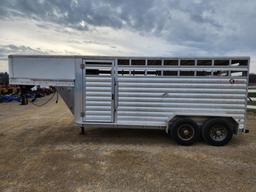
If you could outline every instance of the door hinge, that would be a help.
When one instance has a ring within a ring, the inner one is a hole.
[[[82,117],[86,116],[85,115],[85,112],[81,112],[80,115]]]
[[[83,69],[85,68],[85,64],[80,64],[80,68]]]

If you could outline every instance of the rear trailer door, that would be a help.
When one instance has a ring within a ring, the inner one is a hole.
[[[83,121],[93,123],[91,122],[104,123],[110,123],[114,121],[114,77],[113,73],[114,65],[114,60],[83,60],[84,67],[83,82],[83,101],[84,113]]]

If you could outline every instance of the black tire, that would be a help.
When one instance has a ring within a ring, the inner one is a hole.
[[[205,122],[202,128],[202,134],[204,141],[211,145],[216,146],[223,146],[227,144],[232,138],[233,134],[233,124],[229,121],[227,119],[221,118],[213,118],[215,119],[210,119]]]
[[[199,134],[199,130],[198,126],[193,120],[186,118],[180,118],[176,120],[170,125],[169,132],[170,132],[172,137],[176,142],[177,144],[184,145],[191,145],[195,143],[198,139]]]

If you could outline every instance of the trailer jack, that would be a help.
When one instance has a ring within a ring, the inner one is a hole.
[[[81,130],[80,134],[83,135],[85,135],[85,131],[84,126],[81,126]]]

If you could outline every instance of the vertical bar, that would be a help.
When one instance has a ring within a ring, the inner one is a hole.
[[[231,71],[229,69],[228,74],[228,76],[231,77]],[[229,59],[229,67],[231,67],[231,59]]]
[[[82,102],[83,98],[82,96],[83,92],[82,87],[82,80],[83,82],[82,72],[80,66],[81,62],[83,62],[83,58],[81,57],[77,57],[74,59],[75,67],[75,79],[74,96],[74,106],[75,122],[81,124],[82,124],[83,120],[83,117],[81,117],[81,113],[83,110]]]
[[[247,67],[246,65],[247,71],[247,77],[246,88],[245,103],[244,118],[244,127],[246,124],[247,120],[246,116],[247,108],[247,100],[248,92],[249,78],[250,64],[250,57],[247,62]],[[245,130],[245,127],[244,128]]]
[[[177,75],[179,78],[180,74],[180,68],[181,64],[180,66],[181,61],[182,60],[178,59],[178,68]]]
[[[85,66],[84,68],[81,68],[82,72],[82,86],[81,84],[82,88],[82,103],[81,101],[82,105],[82,113],[84,113],[84,116],[82,117],[83,121],[86,121],[86,107],[85,109],[86,102],[85,104],[86,100],[85,102],[86,98],[86,94],[85,91],[86,93],[86,88],[85,83],[86,85],[86,79],[85,74],[86,76],[85,72],[86,66],[86,60],[83,59],[82,62]]]
[[[214,67],[213,69],[214,65],[214,59],[211,60],[211,65],[212,69],[211,72],[211,76],[214,76]]]
[[[129,58],[129,76],[131,76],[131,58]]]
[[[145,59],[145,67],[146,65],[145,70],[145,76],[147,76],[147,72],[148,68],[147,69],[148,63],[148,59]]]
[[[163,76],[163,71],[164,61],[165,60],[161,59],[161,64],[162,68],[161,71],[161,76]]]
[[[117,73],[114,79],[115,83],[114,81],[114,90],[115,98],[114,96],[115,100],[114,102],[115,102],[114,118],[114,121],[112,122],[117,122],[117,117],[118,103],[118,97],[119,99],[118,92],[118,76]]]
[[[112,91],[111,95],[112,94],[111,98],[112,96],[111,103],[111,122],[114,122],[115,116],[114,118],[115,114],[115,75],[116,71],[115,66],[116,61],[114,60],[112,61],[111,72],[111,93]]]
[[[197,59],[194,60],[195,64],[195,68],[193,69],[197,69]],[[197,76],[197,70],[194,71],[194,76]]]

